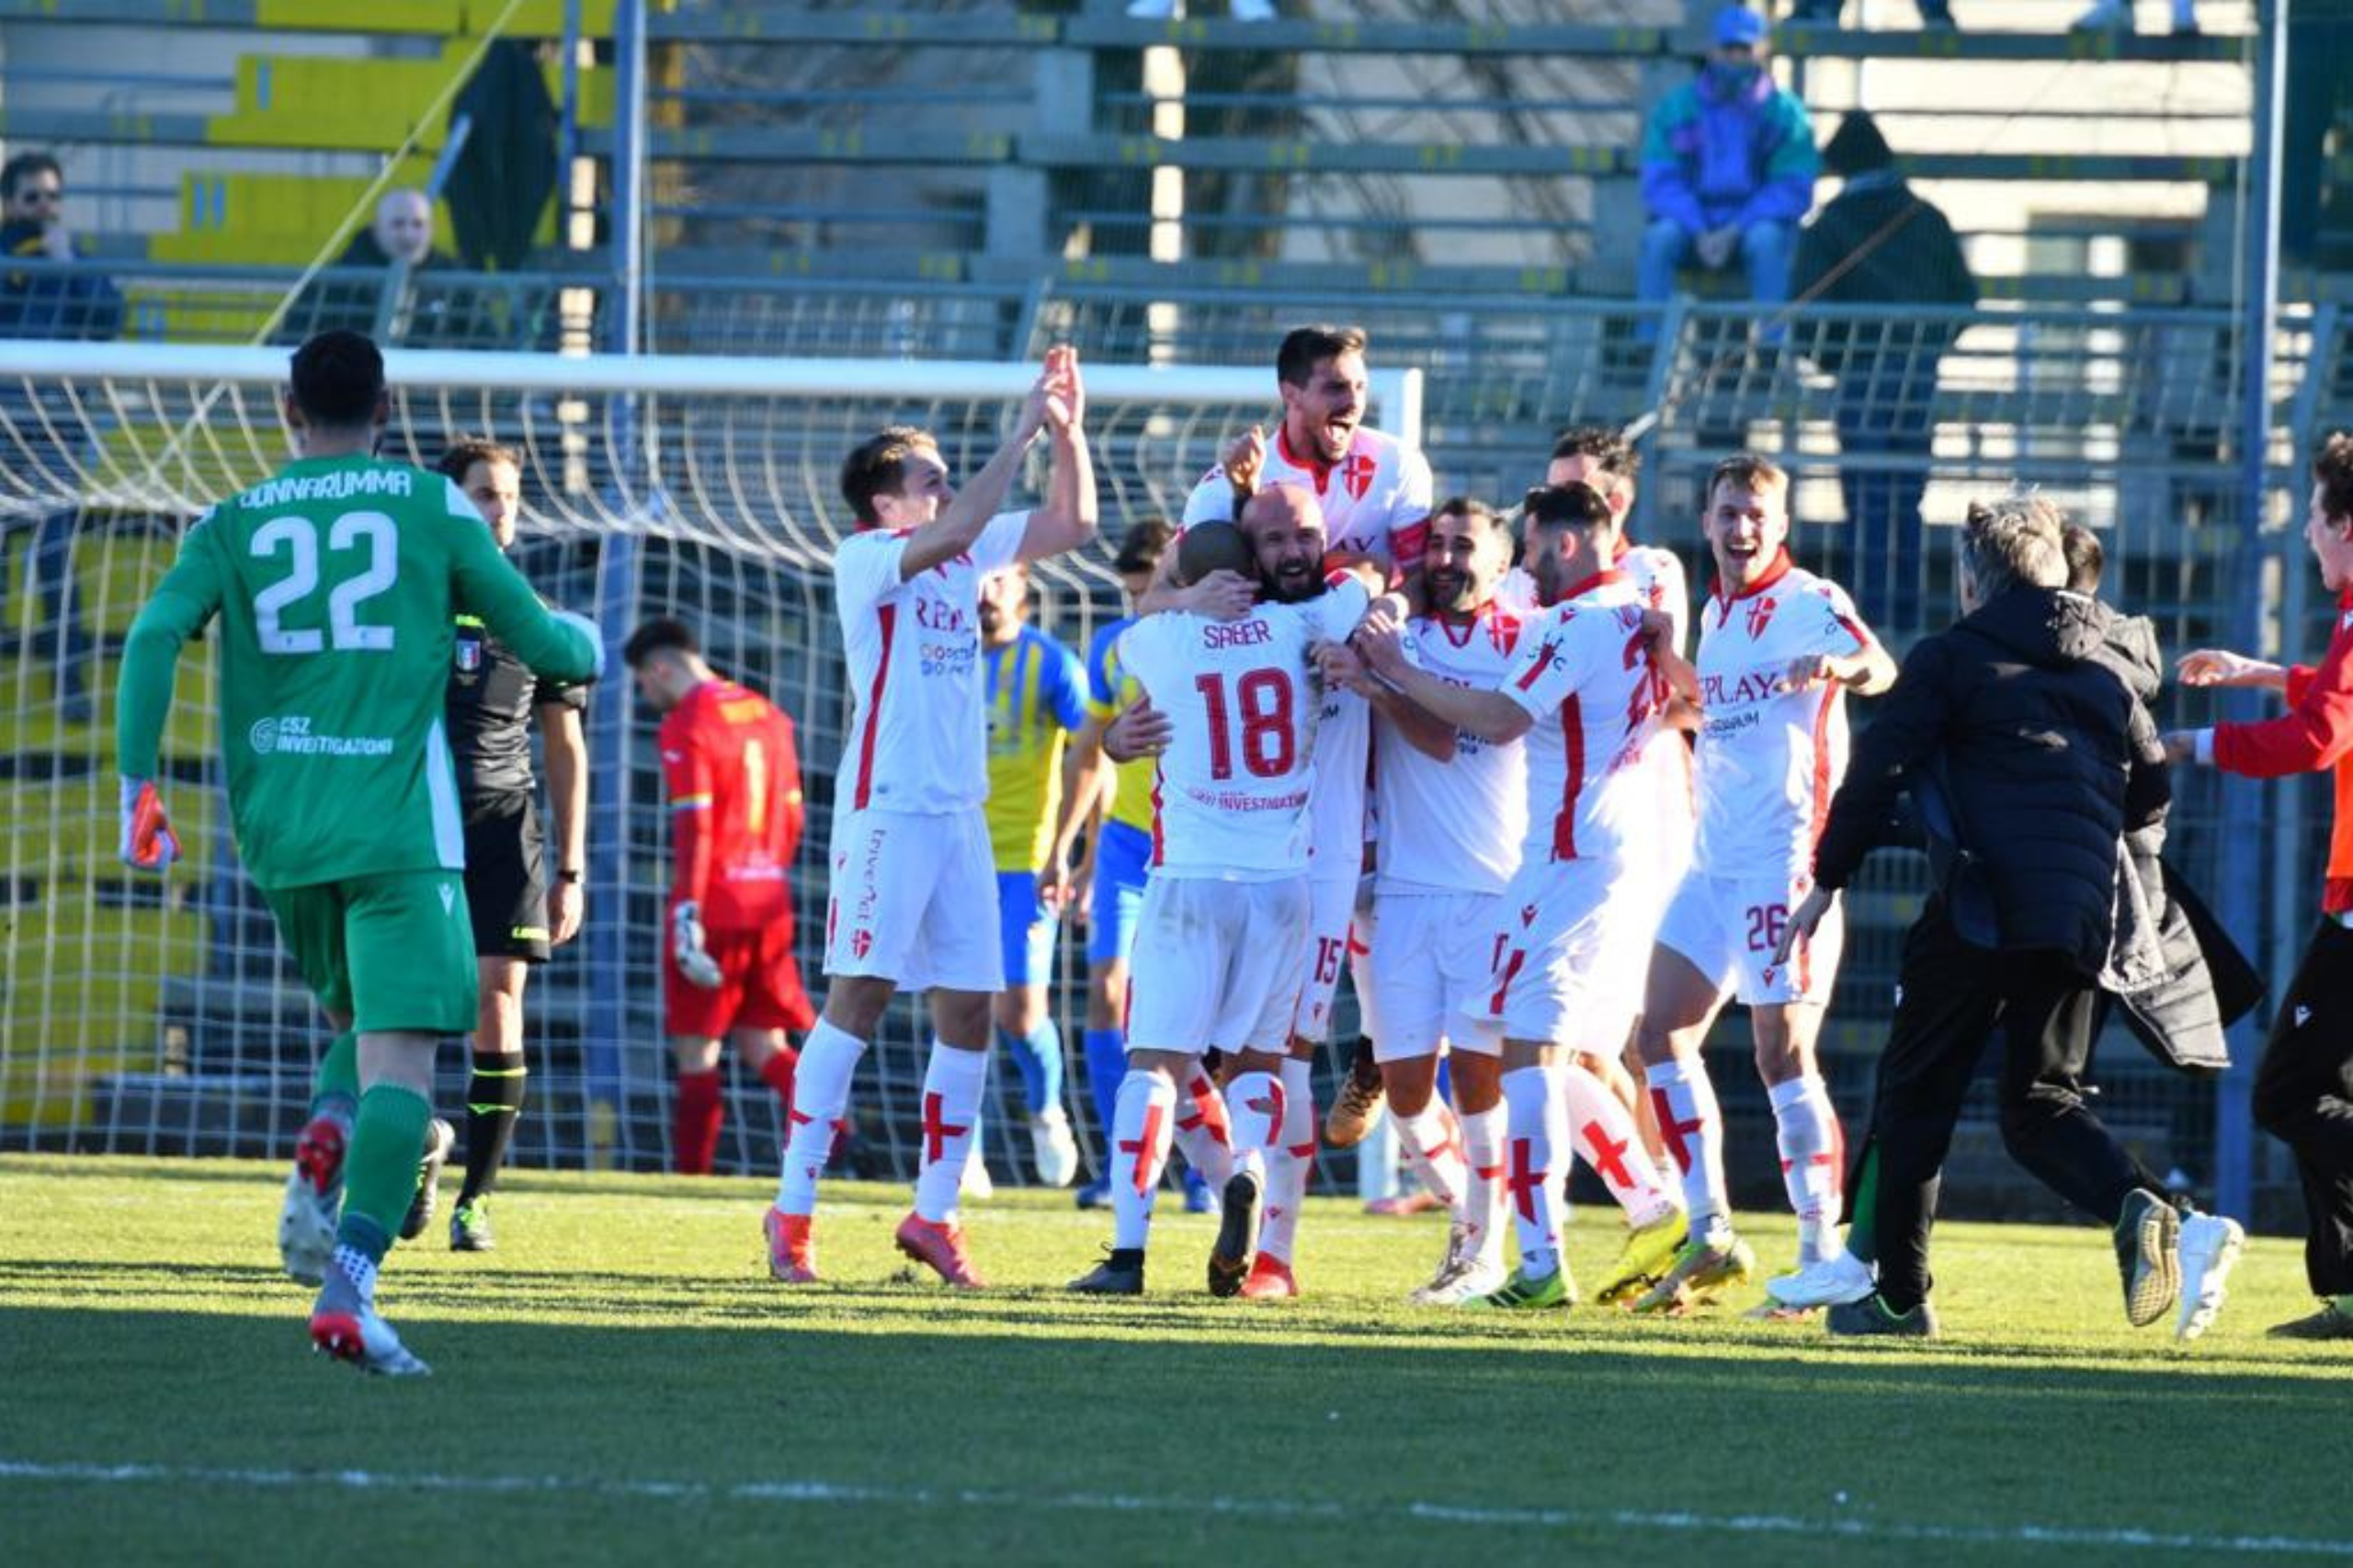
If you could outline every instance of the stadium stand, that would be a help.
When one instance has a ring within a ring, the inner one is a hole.
[[[1830,388],[1808,353],[1844,317],[1801,311],[1784,353],[1752,352],[1741,306],[1703,299],[1666,306],[1657,348],[1637,347],[1630,284],[1632,153],[1642,106],[1688,67],[1705,8],[1653,4],[1609,15],[1444,0],[1352,7],[1347,19],[1130,21],[1113,6],[961,3],[877,13],[797,4],[682,0],[648,8],[652,252],[643,347],[661,353],[1009,360],[1071,340],[1097,362],[1261,366],[1280,330],[1304,317],[1344,315],[1371,329],[1376,367],[1426,372],[1425,439],[1445,488],[1509,494],[1554,428],[1656,412],[1642,527],[1690,556],[1694,476],[1738,444],[1778,453],[1798,472],[1802,517],[1840,516]],[[1776,46],[1825,133],[1844,108],[1869,103],[1924,187],[1958,210],[1988,302],[1962,317],[1930,405],[1929,518],[1951,522],[1963,490],[2015,474],[2039,483],[2104,531],[2122,600],[2154,616],[2172,647],[2219,636],[2242,531],[2225,467],[2237,410],[2232,188],[2244,176],[2248,39],[2226,10],[2197,39],[2054,34],[2036,8],[2011,4],[1964,34],[1785,28]],[[334,252],[392,153],[392,184],[428,181],[449,126],[431,107],[494,22],[542,41],[562,34],[563,4],[448,0],[401,7],[265,0],[0,0],[11,35],[0,136],[132,171],[122,184],[172,192],[169,219],[97,236],[131,303],[127,336],[183,342],[250,343],[303,266]],[[523,272],[426,274],[410,287],[467,306],[439,347],[583,350],[602,340],[618,288],[597,227],[613,217],[602,196],[570,227],[551,210],[540,258]],[[2299,279],[2275,399],[2289,444],[2353,403],[2353,348],[2336,312],[2343,279]],[[14,73],[72,41],[164,23],[209,85],[114,92],[98,109]],[[240,1071],[252,1040],[287,1039],[289,1000],[276,982],[205,986],[152,976],[171,1051]],[[1858,896],[1847,998],[1882,997],[1920,876],[1893,866]],[[574,119],[585,158],[608,162],[618,148],[613,0],[587,6]],[[100,736],[57,730],[25,693],[1,742],[19,790],[103,768]],[[159,562],[164,530],[136,521],[77,560],[93,602],[129,607]],[[188,912],[180,955],[267,946],[251,901],[216,889]],[[19,890],[92,886],[90,845],[62,844]],[[2214,800],[2190,799],[2176,841],[2200,876],[2212,874]],[[1842,1008],[1833,1040],[1851,1078],[1877,1028],[1876,1002]],[[102,463],[153,451],[153,430],[129,417],[96,422]],[[10,1018],[55,1029],[64,999],[11,986]],[[1836,576],[1849,563],[1840,526],[1818,522],[1803,547]],[[1141,473],[1134,505],[1167,507],[1190,472]],[[525,433],[541,413],[517,396],[485,405],[501,435]],[[395,342],[435,315],[385,299],[380,322]],[[263,1104],[228,1117],[228,1143],[275,1131]],[[590,480],[578,469],[540,481],[536,507]],[[675,410],[647,425],[654,442],[692,443]],[[195,490],[214,477],[200,439],[182,455]],[[1941,551],[1929,551],[1927,603],[1949,591]],[[566,555],[558,580],[593,585],[589,562]]]

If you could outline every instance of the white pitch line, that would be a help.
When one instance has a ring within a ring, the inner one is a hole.
[[[2353,1560],[2353,1541],[2265,1535],[2215,1535],[2047,1525],[1959,1526],[1773,1515],[1457,1506],[1416,1501],[1377,1503],[1236,1497],[1199,1498],[1110,1493],[1027,1494],[995,1490],[913,1488],[786,1479],[736,1483],[568,1477],[189,1467],[133,1463],[109,1465],[0,1460],[0,1482],[207,1485],[269,1489],[335,1487],[351,1490],[507,1495],[578,1495],[699,1502],[850,1504],[923,1508],[1022,1509],[1052,1512],[1208,1515],[1289,1521],[1360,1521],[1378,1517],[1481,1528],[1564,1530],[1600,1528],[1715,1534],[1823,1537],[1871,1541],[2320,1557]]]

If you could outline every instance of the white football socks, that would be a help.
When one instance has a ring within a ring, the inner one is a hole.
[[[847,1104],[856,1068],[867,1044],[821,1017],[809,1032],[801,1047],[794,1078],[794,1104],[784,1151],[776,1207],[788,1215],[807,1216],[813,1212],[819,1178],[831,1155]]]
[[[1175,1120],[1175,1142],[1189,1165],[1202,1176],[1213,1191],[1222,1191],[1233,1168],[1233,1151],[1230,1116],[1226,1101],[1207,1072],[1196,1064],[1189,1074],[1183,1096],[1183,1108]]]
[[[1109,1166],[1115,1249],[1141,1249],[1146,1245],[1153,1206],[1169,1147],[1176,1096],[1176,1086],[1165,1074],[1131,1068],[1121,1081],[1117,1095]]]
[[[1468,1170],[1463,1205],[1460,1216],[1469,1228],[1482,1261],[1500,1261],[1504,1230],[1501,1222],[1506,1112],[1498,1105],[1480,1112],[1461,1113],[1459,1118]]]
[[[1778,1146],[1786,1191],[1800,1225],[1800,1267],[1836,1254],[1842,1175],[1840,1168],[1842,1132],[1826,1085],[1819,1076],[1809,1075],[1771,1086],[1769,1097],[1776,1121]]]
[[[1294,1259],[1297,1230],[1313,1170],[1316,1147],[1311,1061],[1287,1057],[1279,1074],[1284,1091],[1283,1119],[1278,1143],[1269,1157],[1267,1198],[1258,1250],[1289,1266]]]
[[[1647,1073],[1654,1109],[1665,1144],[1680,1173],[1692,1238],[1696,1240],[1722,1240],[1729,1232],[1730,1209],[1723,1168],[1722,1116],[1704,1062],[1696,1055],[1649,1067]]]
[[[1455,1218],[1461,1220],[1469,1190],[1469,1167],[1460,1127],[1453,1114],[1440,1102],[1434,1100],[1416,1115],[1394,1118],[1404,1153],[1426,1190],[1447,1206]]]
[[[1286,1096],[1278,1075],[1261,1071],[1238,1074],[1227,1085],[1226,1103],[1232,1129],[1233,1174],[1253,1174],[1264,1194],[1276,1153],[1280,1149]]]
[[[1640,1228],[1666,1218],[1680,1205],[1660,1182],[1642,1143],[1640,1131],[1631,1112],[1606,1083],[1581,1063],[1572,1062],[1561,1069],[1568,1123],[1573,1132],[1576,1153],[1599,1175],[1632,1226]]]
[[[920,1219],[936,1223],[954,1221],[959,1214],[959,1197],[986,1079],[989,1052],[956,1049],[934,1040],[922,1093],[921,1163],[915,1188],[915,1211]]]
[[[1563,1168],[1554,1162],[1568,1155],[1569,1133],[1559,1069],[1533,1065],[1504,1074],[1508,1150],[1506,1185],[1513,1204],[1522,1277],[1533,1280],[1549,1277],[1559,1270],[1559,1238]]]

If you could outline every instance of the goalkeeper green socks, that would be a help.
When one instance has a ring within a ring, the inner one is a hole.
[[[311,1116],[330,1115],[348,1125],[356,1115],[360,1095],[357,1061],[357,1031],[347,1030],[335,1036],[320,1061],[314,1078]]]
[[[418,1155],[431,1115],[430,1102],[411,1088],[380,1082],[360,1096],[354,1131],[345,1166],[345,1204],[336,1242],[380,1262],[405,1217],[417,1190]]]
[[[1876,1143],[1867,1146],[1862,1158],[1851,1202],[1846,1250],[1864,1264],[1876,1263],[1875,1215],[1879,1165]]]

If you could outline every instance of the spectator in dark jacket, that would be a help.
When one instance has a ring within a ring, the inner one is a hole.
[[[419,275],[455,270],[456,260],[435,246],[434,206],[424,191],[405,187],[390,190],[381,198],[370,226],[354,236],[332,267],[308,285],[287,313],[278,335],[296,344],[328,329],[348,330],[412,347],[458,347],[448,321],[453,299]],[[396,290],[389,314],[384,312],[386,290]]]
[[[123,299],[108,276],[82,258],[64,218],[65,192],[61,165],[46,153],[28,151],[0,165],[0,338],[111,339],[120,330]],[[92,715],[83,679],[92,644],[82,626],[74,591],[72,548],[80,516],[77,507],[40,505],[78,492],[87,452],[51,432],[79,427],[70,409],[44,414],[32,391],[10,391],[0,398],[0,409],[17,434],[6,464],[14,480],[0,494],[34,503],[28,572],[41,622],[34,631],[34,646],[53,666],[62,719],[85,722]],[[0,595],[5,595],[6,545],[0,539]]]
[[[1915,305],[1972,307],[1979,292],[1954,232],[1941,210],[1915,193],[1897,171],[1893,153],[1870,115],[1859,109],[1847,115],[1822,151],[1824,167],[1845,181],[1840,191],[1808,224],[1798,241],[1790,285],[1796,294],[1835,308],[1862,307],[1864,315],[1835,315],[1815,327],[1808,349],[1817,367],[1836,378],[1835,414],[1843,456],[1839,477],[1857,563],[1850,579],[1859,607],[1870,622],[1899,636],[1922,630],[1920,591],[1925,564],[1921,507],[1932,443],[1932,405],[1941,360],[1958,332],[1945,313],[1874,309]]]
[[[1737,260],[1745,270],[1753,301],[1776,308],[1790,298],[1790,266],[1796,226],[1811,208],[1819,164],[1802,100],[1775,84],[1764,61],[1768,28],[1762,14],[1734,4],[1717,13],[1711,33],[1714,48],[1696,80],[1668,94],[1653,111],[1645,128],[1640,183],[1649,218],[1638,261],[1637,299],[1662,301],[1674,292],[1677,269],[1691,261],[1709,271],[1722,270]]]
[[[122,298],[108,274],[84,262],[63,214],[65,194],[61,166],[50,153],[31,152],[16,155],[0,167],[0,253],[10,266],[0,280],[0,338],[111,339],[119,332],[123,309]]]
[[[1959,849],[1906,939],[1896,1008],[1881,1063],[1871,1131],[1877,1170],[1866,1173],[1847,1265],[1862,1269],[1857,1242],[1877,1257],[1877,1291],[1832,1301],[1832,1333],[1933,1335],[1927,1248],[1938,1177],[1978,1055],[1989,1033],[2000,1031],[1999,1124],[2012,1156],[2074,1204],[2113,1225],[2130,1322],[2145,1326],[2185,1298],[2177,1332],[2189,1338],[2211,1322],[2236,1250],[2234,1225],[2201,1216],[2186,1249],[2181,1218],[2086,1104],[2081,1087],[2099,976],[2111,956],[2121,834],[2159,819],[2166,801],[2166,774],[2153,722],[2104,651],[2111,616],[2097,601],[2067,592],[2059,512],[2037,497],[1972,507],[1960,550],[1961,620],[1915,645],[1854,753],[1815,850],[1815,888],[1790,916],[1785,947],[1813,929],[1859,869],[1898,791],[1920,777],[1938,778]],[[2195,1278],[2184,1290],[2183,1252],[2191,1251]]]

